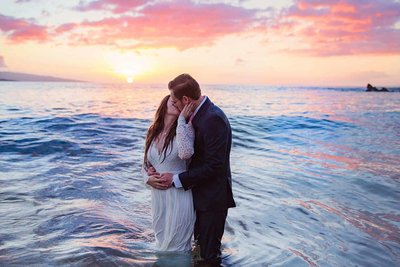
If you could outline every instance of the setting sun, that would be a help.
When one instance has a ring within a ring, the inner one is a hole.
[[[107,62],[109,62],[111,68],[116,75],[120,76],[120,78],[127,81],[127,83],[133,83],[134,79],[143,75],[150,69],[150,60],[143,57],[135,53],[129,52],[119,51],[121,52],[114,52],[109,54],[105,56]]]

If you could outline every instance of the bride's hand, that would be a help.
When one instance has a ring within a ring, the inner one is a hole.
[[[158,175],[160,173],[157,173],[155,168],[152,166],[150,166],[147,170],[147,175],[150,176],[154,175]]]
[[[158,174],[153,175],[149,176],[147,183],[148,184],[154,188],[156,189],[163,190],[168,189],[168,185],[165,183],[165,179],[161,178],[162,177]]]
[[[182,110],[181,112],[181,116],[182,114],[186,120],[187,121],[188,121],[194,110],[195,104],[192,102],[191,102],[186,105],[185,106]]]

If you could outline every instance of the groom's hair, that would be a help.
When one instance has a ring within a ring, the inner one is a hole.
[[[181,74],[174,79],[168,83],[168,86],[169,90],[173,91],[174,96],[180,100],[185,96],[189,97],[195,100],[199,99],[201,95],[201,91],[200,87],[198,83],[193,77],[188,74]]]

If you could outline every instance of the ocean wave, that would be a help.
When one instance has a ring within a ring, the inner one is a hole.
[[[400,122],[399,111],[400,95],[360,93],[364,88],[341,88],[248,87],[244,86],[213,88],[205,86],[204,92],[225,111],[231,122],[233,137],[231,156],[232,182],[237,208],[230,209],[223,241],[223,266],[361,266],[368,265],[393,266],[398,262],[399,226],[398,197],[400,143],[398,136]],[[79,266],[151,266],[161,261],[154,250],[154,234],[151,227],[151,192],[144,185],[140,171],[143,159],[144,138],[159,101],[166,92],[164,87],[133,88],[87,85],[79,90],[75,85],[63,86],[51,84],[46,85],[30,83],[26,89],[30,94],[18,94],[11,90],[3,90],[0,106],[0,265]],[[47,99],[36,99],[37,93],[46,93]],[[80,99],[75,98],[77,91],[86,97]]]
[[[27,144],[21,145],[14,142],[2,142],[2,146],[0,148],[0,153],[12,153],[27,154],[31,154],[32,156],[47,155],[60,152],[67,153],[73,153],[77,151],[81,154],[89,151],[86,149],[80,149],[79,145],[74,142],[56,139],[48,141],[36,142],[30,142]]]

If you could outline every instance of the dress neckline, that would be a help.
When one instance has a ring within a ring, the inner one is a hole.
[[[151,145],[152,148],[153,146],[158,156],[161,157],[162,153],[163,152],[159,150],[157,146],[157,142],[155,141],[153,141]],[[175,138],[171,140],[173,141],[171,142],[174,142]],[[170,149],[171,149],[171,147],[167,148]]]

